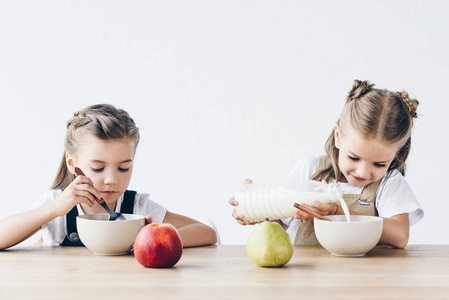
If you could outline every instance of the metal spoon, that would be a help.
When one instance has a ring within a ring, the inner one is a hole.
[[[115,212],[109,209],[103,198],[98,199],[95,195],[92,194],[96,201],[109,213],[110,217],[109,216],[109,221],[114,221],[117,219],[122,220],[126,220],[126,219],[121,213]],[[81,176],[79,175],[85,176],[85,175],[81,169],[77,167],[75,167],[75,172],[77,176]]]

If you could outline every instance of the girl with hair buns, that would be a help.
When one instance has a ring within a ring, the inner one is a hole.
[[[355,80],[353,87],[349,92],[342,112],[325,145],[327,155],[319,157],[309,156],[300,160],[290,173],[289,178],[306,178],[319,181],[338,182],[342,189],[344,199],[350,210],[350,214],[376,215],[382,217],[384,222],[380,243],[399,248],[406,247],[409,237],[409,227],[422,219],[424,214],[411,189],[404,178],[406,160],[410,150],[413,119],[417,117],[418,100],[410,99],[407,92],[396,92],[376,88],[367,81]],[[313,228],[313,217],[302,210],[297,210],[294,218],[278,220],[283,226],[297,245],[309,245],[318,244]],[[307,207],[320,215],[344,214],[341,206],[335,203],[323,204],[315,200],[314,205]],[[241,225],[252,224],[238,215],[234,208],[233,215]],[[238,204],[232,197],[229,203],[234,206]],[[252,183],[248,179],[245,183]]]
[[[133,170],[134,157],[139,140],[139,130],[132,119],[126,111],[107,104],[101,104],[88,107],[76,113],[67,123],[67,131],[65,139],[65,151],[58,171],[52,187],[37,200],[30,210],[11,216],[0,221],[0,249],[5,249],[23,241],[41,229],[44,244],[49,245],[58,244],[62,246],[83,245],[77,236],[68,233],[69,229],[76,233],[76,216],[80,214],[101,213],[106,212],[95,200],[94,196],[98,198],[103,198],[110,209],[117,212],[145,215],[147,223],[171,223],[179,231],[184,247],[215,244],[217,239],[214,229],[188,217],[170,212],[164,207],[152,201],[147,194],[127,190]],[[75,167],[79,167],[86,175],[75,176]]]

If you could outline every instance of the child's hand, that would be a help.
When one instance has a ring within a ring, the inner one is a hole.
[[[316,200],[315,200],[312,206],[305,204],[301,204],[305,206],[306,206],[311,210],[318,214],[323,216],[328,215],[332,215],[336,213],[338,209],[338,205],[335,203],[321,203],[320,201]],[[314,217],[302,210],[296,209],[295,212],[295,218],[307,221],[313,221]]]
[[[100,193],[93,187],[93,183],[90,179],[85,176],[77,176],[74,180],[62,193],[59,197],[55,199],[54,204],[55,213],[59,216],[66,215],[76,204],[84,203],[92,208],[95,203],[95,199],[93,195],[95,195],[99,198],[101,197]]]
[[[257,222],[253,222],[242,219],[244,218],[244,216],[238,215],[234,207],[232,214],[232,216],[236,219],[239,224],[244,225],[253,225],[259,223]],[[230,204],[233,206],[237,206],[238,204],[238,203],[233,196],[229,201],[229,205]],[[244,184],[251,184],[253,183],[252,180],[248,179],[247,178],[244,182]]]
[[[337,213],[339,205],[335,203],[321,203],[320,201],[316,200],[314,202],[314,207],[318,210],[321,215],[334,215]]]
[[[148,216],[145,217],[145,225],[151,224],[152,222],[152,217],[148,215]]]

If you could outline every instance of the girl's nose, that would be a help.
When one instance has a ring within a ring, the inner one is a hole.
[[[115,173],[113,172],[107,172],[105,177],[104,178],[104,183],[107,185],[112,185],[117,184],[117,177]]]
[[[361,164],[357,170],[357,172],[358,176],[365,179],[369,179],[370,175],[370,167],[365,164]]]

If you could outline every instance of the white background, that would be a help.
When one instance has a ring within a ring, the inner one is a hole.
[[[447,219],[448,185],[446,172],[449,168],[447,156],[449,113],[447,90],[449,75],[449,4],[444,1],[261,1],[117,1],[5,1],[0,4],[0,75],[1,127],[0,219],[24,210],[51,185],[62,155],[66,121],[76,111],[90,104],[110,103],[127,110],[141,129],[142,139],[136,157],[134,173],[130,188],[149,193],[155,201],[178,213],[209,218],[218,226],[223,244],[244,244],[252,228],[240,226],[233,220],[228,200],[243,180],[249,178],[262,183],[275,183],[284,179],[297,160],[308,154],[323,155],[325,142],[343,106],[346,94],[355,79],[369,80],[381,88],[407,91],[421,102],[413,137],[412,151],[409,158],[407,179],[425,210],[424,220],[412,227],[410,243],[449,243]]]

